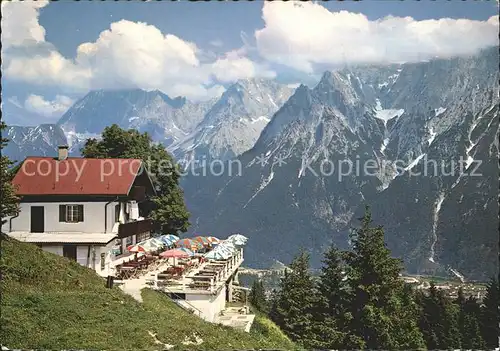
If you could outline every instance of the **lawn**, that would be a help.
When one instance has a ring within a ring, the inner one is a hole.
[[[148,289],[142,290],[143,304],[138,302],[117,288],[107,289],[104,280],[92,271],[64,258],[45,252],[33,245],[2,238],[2,253],[0,264],[2,275],[2,295],[0,325],[0,338],[2,345],[12,349],[95,349],[118,350],[160,350],[165,348],[180,349],[294,349],[294,345],[273,323],[264,317],[258,316],[250,333],[206,322],[180,308],[164,295]]]

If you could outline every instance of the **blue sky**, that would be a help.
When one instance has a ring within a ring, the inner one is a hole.
[[[185,95],[194,100],[216,96],[237,79],[256,77],[273,78],[289,84],[303,83],[312,84],[325,67],[332,69],[344,63],[383,63],[387,61],[413,61],[430,57],[469,54],[483,47],[497,44],[498,21],[490,18],[498,12],[496,1],[394,1],[328,2],[300,4],[265,4],[261,1],[249,2],[123,2],[105,1],[79,2],[62,0],[50,3],[40,2],[35,6],[27,2],[2,5],[2,24],[5,62],[2,68],[4,115],[8,123],[31,124],[56,121],[68,106],[91,89],[115,89],[135,87],[146,89],[159,89],[170,95]],[[450,19],[442,22],[432,21],[444,18]]]
[[[110,23],[122,19],[152,23],[164,33],[171,33],[206,48],[210,47],[210,41],[221,40],[223,44],[222,48],[227,50],[239,47],[241,43],[241,32],[251,34],[254,30],[263,26],[261,1],[249,2],[203,2],[195,3],[184,1],[117,2],[77,2],[64,0],[52,3],[41,11],[40,22],[47,32],[47,41],[52,42],[66,56],[74,55],[79,44],[83,42],[94,41],[102,31],[108,28]],[[496,2],[458,1],[409,1],[374,0],[358,2],[344,2],[332,1],[321,3],[324,7],[332,11],[344,10],[363,13],[370,19],[374,20],[390,15],[403,17],[410,16],[417,20],[436,19],[443,17],[485,20],[496,14],[497,8]]]

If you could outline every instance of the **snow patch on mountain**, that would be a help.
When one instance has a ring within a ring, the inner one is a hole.
[[[203,158],[208,161],[217,159],[223,161],[234,158],[253,147],[256,141],[274,113],[282,106],[292,93],[293,89],[270,80],[260,79],[243,79],[230,86],[227,90],[206,114],[202,122],[187,136],[172,144],[169,149],[177,159],[197,161]]]
[[[445,198],[445,194],[444,193],[440,193],[435,203],[434,214],[433,213],[432,235],[432,241],[430,249],[429,261],[435,263],[436,263],[435,258],[435,246],[437,242],[438,239],[437,234],[437,228],[439,219],[439,215],[441,208],[443,202]]]
[[[438,108],[434,110],[435,112],[435,117],[436,117],[440,115],[446,111],[448,109],[441,107]]]
[[[375,110],[375,117],[384,121],[384,124],[387,124],[388,121],[392,119],[397,117],[398,118],[402,116],[404,112],[404,109],[382,109],[380,110]]]

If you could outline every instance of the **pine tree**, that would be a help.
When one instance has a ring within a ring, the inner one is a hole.
[[[274,294],[270,314],[270,318],[293,340],[304,347],[309,348],[318,342],[315,340],[314,325],[314,309],[318,296],[313,280],[309,271],[309,255],[302,251],[292,262],[289,270],[287,269],[280,282],[279,290]]]
[[[267,299],[265,293],[265,289],[262,280],[257,279],[253,282],[252,286],[249,300],[251,305],[259,312],[268,313],[269,308]]]
[[[483,300],[483,304],[481,308],[480,325],[482,337],[484,341],[486,349],[493,349],[499,347],[499,343],[498,338],[500,334],[500,330],[499,325],[500,319],[499,306],[500,302],[499,297],[499,282],[493,278],[488,284],[486,294]]]
[[[11,182],[14,174],[11,168],[12,168],[13,162],[6,156],[2,154],[1,150],[3,150],[8,142],[8,139],[3,137],[3,132],[6,127],[5,122],[0,121],[0,177],[1,194],[0,212],[1,224],[5,223],[5,217],[16,215],[19,211],[19,199],[15,192],[15,188]]]
[[[116,124],[106,128],[103,132],[101,140],[88,139],[84,147],[81,151],[83,156],[89,158],[135,158],[143,160],[156,188],[158,195],[149,202],[144,204],[145,213],[143,215],[152,218],[160,230],[164,233],[174,233],[187,231],[189,224],[189,215],[184,202],[183,193],[179,185],[180,175],[179,167],[162,145],[153,143],[151,137],[146,133],[140,133],[136,130],[123,130]]]
[[[362,339],[346,332],[349,316],[346,310],[346,306],[348,303],[348,294],[345,282],[344,264],[341,256],[342,254],[334,245],[324,254],[323,265],[317,286],[318,286],[319,297],[316,303],[314,314],[316,322],[314,332],[318,335],[314,338],[319,342],[311,347],[322,349],[359,349],[364,347],[364,343]]]
[[[352,236],[353,251],[344,253],[347,266],[347,281],[350,287],[352,296],[349,309],[352,319],[349,325],[349,331],[363,339],[368,349],[419,349],[424,347],[424,341],[417,324],[417,306],[405,288],[403,281],[399,277],[402,265],[400,260],[390,257],[390,252],[386,247],[384,241],[384,233],[382,227],[371,227],[371,213],[367,207],[361,226]]]
[[[460,336],[458,316],[459,314],[459,308],[452,303],[451,299],[445,296],[444,292],[436,287],[432,281],[427,296],[421,296],[420,301],[421,306],[420,327],[428,349],[439,349],[460,348]]]

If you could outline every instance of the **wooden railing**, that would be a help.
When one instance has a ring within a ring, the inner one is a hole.
[[[143,219],[145,220],[136,221],[123,224],[120,224],[118,228],[118,238],[123,238],[128,237],[139,234],[152,231],[153,229],[153,223],[151,219]]]

